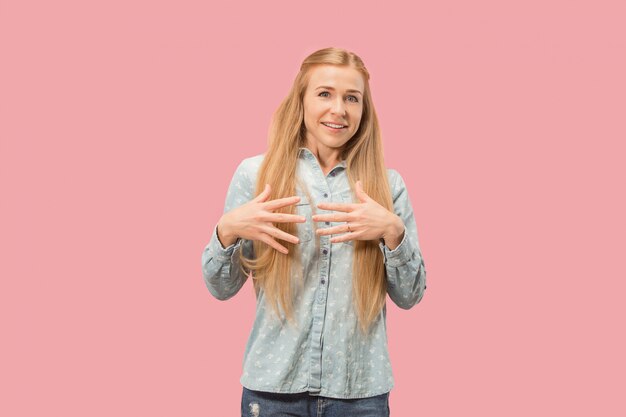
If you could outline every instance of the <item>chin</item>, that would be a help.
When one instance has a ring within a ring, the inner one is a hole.
[[[330,141],[324,144],[330,148],[337,148],[335,149],[343,148],[348,141]]]

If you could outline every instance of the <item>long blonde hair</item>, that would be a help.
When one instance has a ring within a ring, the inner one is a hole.
[[[300,148],[305,145],[305,133],[303,100],[310,78],[310,68],[319,65],[330,65],[349,66],[359,71],[364,78],[363,110],[359,127],[353,136],[345,145],[342,157],[346,160],[346,169],[351,189],[354,190],[356,181],[361,180],[365,192],[385,208],[393,212],[393,205],[383,158],[381,134],[369,87],[369,74],[362,61],[356,54],[339,48],[326,48],[317,51],[305,58],[289,93],[274,113],[269,133],[269,146],[259,170],[256,186],[256,195],[262,192],[266,183],[272,184],[270,200],[295,195],[296,191],[296,170]],[[289,251],[288,255],[282,254],[263,242],[253,241],[255,259],[247,259],[240,253],[242,266],[253,272],[256,292],[263,288],[267,302],[280,317],[281,308],[285,319],[292,320],[294,289],[298,287],[292,272],[293,262],[298,262],[296,245],[286,241],[280,241]],[[355,240],[353,246],[353,288],[352,299],[362,332],[366,333],[385,305],[386,285],[384,260],[377,241]],[[290,234],[296,235],[296,223],[275,223],[276,227]],[[295,206],[288,206],[275,212],[295,213]]]

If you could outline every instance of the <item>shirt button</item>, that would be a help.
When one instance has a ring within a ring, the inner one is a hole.
[[[323,249],[322,252],[325,256],[328,252],[328,250],[327,249]]]
[[[322,286],[324,283],[325,285],[325,281],[323,278],[321,281]]]
[[[326,198],[329,196],[327,195],[329,194],[325,193],[322,195]]]

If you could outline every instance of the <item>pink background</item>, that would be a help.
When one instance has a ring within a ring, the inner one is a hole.
[[[429,281],[424,301],[408,312],[389,304],[389,342],[396,383],[390,398],[393,416],[623,416],[626,379],[624,327],[626,286],[623,262],[625,223],[626,6],[621,1],[500,1],[364,2],[234,2],[218,5],[197,1],[1,1],[0,6],[0,175],[1,296],[0,416],[235,416],[239,413],[241,360],[254,315],[254,295],[249,284],[233,299],[223,303],[212,298],[201,279],[200,254],[221,214],[227,186],[240,159],[264,152],[270,116],[287,92],[303,58],[316,49],[334,45],[358,52],[372,74],[371,85],[384,136],[387,164],[404,175],[413,202]]]

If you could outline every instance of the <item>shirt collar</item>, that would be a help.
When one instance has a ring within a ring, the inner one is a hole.
[[[300,147],[299,150],[299,158],[310,159],[308,160],[316,161],[316,157],[315,156],[309,149],[304,147]],[[347,165],[345,160],[343,160],[333,167],[333,170],[338,167],[341,167],[345,169]]]

